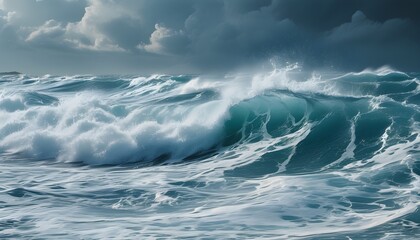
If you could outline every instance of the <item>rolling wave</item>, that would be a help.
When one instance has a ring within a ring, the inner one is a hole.
[[[113,198],[112,208],[135,208],[148,202],[156,202],[149,208],[158,208],[154,214],[146,215],[147,221],[160,221],[159,207],[178,204],[177,216],[192,225],[190,234],[182,233],[177,225],[169,227],[173,233],[183,237],[206,236],[200,224],[206,223],[233,237],[240,237],[235,233],[222,227],[225,220],[232,229],[243,229],[247,237],[264,236],[268,238],[321,236],[327,239],[332,236],[358,237],[357,233],[369,230],[372,237],[382,231],[392,232],[392,226],[402,226],[394,234],[396,238],[410,235],[418,222],[420,119],[419,108],[420,96],[418,75],[398,72],[388,68],[343,74],[306,74],[294,66],[262,73],[226,76],[222,78],[184,75],[120,76],[51,76],[35,77],[19,74],[0,76],[0,152],[3,162],[74,163],[90,166],[106,165],[133,166],[137,169],[150,169],[137,173],[140,177],[156,179],[156,183],[141,184],[142,192],[130,192],[135,188],[126,188],[123,195]],[[20,188],[9,190],[10,195],[40,194]],[[158,230],[152,227],[148,230],[152,236],[160,236]],[[108,200],[99,200],[95,204],[109,205]],[[168,213],[165,217],[174,221],[176,217]],[[160,176],[154,178],[147,170]],[[184,206],[188,200],[191,206]]]

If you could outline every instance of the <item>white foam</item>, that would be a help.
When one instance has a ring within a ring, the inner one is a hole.
[[[355,121],[356,123],[360,115],[360,113],[359,113],[351,120],[350,133],[350,140],[345,150],[339,158],[335,161],[321,168],[321,171],[323,171],[339,164],[346,160],[353,159],[354,157],[354,151],[356,148],[355,139],[356,141],[355,125]]]
[[[394,69],[391,66],[385,65],[375,69],[371,68],[367,68],[362,71],[359,72],[349,73],[349,75],[361,75],[368,74],[380,76],[386,76],[391,74],[395,74],[395,73],[403,75],[408,76],[406,73],[398,71]]]
[[[81,161],[91,164],[115,164],[143,160],[148,161],[165,154],[170,154],[175,159],[181,159],[189,155],[209,148],[219,140],[222,128],[222,113],[218,114],[214,104],[201,105],[196,108],[185,110],[185,119],[174,117],[174,112],[161,112],[154,118],[162,120],[147,120],[147,110],[134,110],[126,116],[115,116],[107,105],[106,101],[101,101],[102,96],[89,94],[79,94],[71,98],[62,98],[58,106],[46,106],[23,109],[24,104],[17,100],[3,99],[1,103],[6,106],[1,115],[0,132],[4,134],[0,138],[0,147],[3,151],[19,153],[40,159],[51,158],[56,158],[62,161]],[[15,122],[20,122],[20,128],[12,129]]]

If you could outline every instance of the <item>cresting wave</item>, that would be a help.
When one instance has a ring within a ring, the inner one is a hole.
[[[6,203],[22,199],[20,205],[10,204],[4,210],[15,218],[0,226],[23,224],[23,230],[17,228],[6,237],[21,237],[29,233],[41,238],[58,236],[57,229],[70,229],[66,234],[75,238],[131,238],[138,233],[155,238],[172,236],[187,237],[292,239],[297,238],[331,239],[342,238],[364,238],[409,239],[419,233],[420,141],[420,98],[419,75],[399,72],[386,68],[346,74],[307,74],[295,66],[254,74],[239,74],[222,77],[153,75],[148,77],[130,76],[47,76],[5,75],[0,77],[0,153],[3,172],[0,187],[0,193],[7,194]],[[101,231],[72,231],[81,228],[79,219],[87,219],[88,225]],[[122,165],[108,168],[91,168],[98,165]],[[19,187],[11,179],[21,179]],[[45,211],[45,206],[55,211]],[[96,219],[108,219],[104,223]],[[83,163],[78,165],[60,163]]]
[[[294,66],[262,74],[230,76],[223,79],[207,79],[203,77],[154,75],[149,77],[80,76],[64,77],[47,76],[36,78],[23,75],[2,77],[0,98],[0,149],[4,154],[41,160],[51,159],[66,162],[82,162],[95,165],[110,164],[121,164],[133,162],[168,161],[178,162],[190,156],[212,151],[222,151],[252,142],[278,139],[277,145],[287,145],[290,139],[284,140],[286,135],[296,139],[301,133],[306,136],[298,142],[301,149],[292,158],[299,159],[317,149],[317,153],[311,159],[317,164],[330,164],[344,154],[355,155],[345,151],[354,133],[352,149],[361,154],[360,159],[386,149],[389,139],[394,145],[397,140],[412,139],[413,145],[417,140],[419,89],[417,79],[404,73],[381,69],[376,72],[364,72],[325,79],[314,75],[307,79],[297,79],[292,76],[302,77]],[[330,143],[333,150],[315,148]],[[302,160],[295,160],[290,165],[297,164]]]

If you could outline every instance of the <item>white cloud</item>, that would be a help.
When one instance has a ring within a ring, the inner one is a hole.
[[[148,44],[140,44],[139,43],[138,48],[144,50],[148,52],[162,54],[168,54],[167,50],[165,46],[165,41],[178,36],[182,35],[182,31],[177,31],[170,29],[167,28],[158,24],[155,24],[155,31],[151,34],[150,39],[150,43]]]
[[[28,37],[27,36],[26,41],[35,41],[40,40],[43,38],[47,38],[51,39],[55,37],[63,35],[65,31],[62,25],[58,22],[54,20],[49,20],[43,25],[38,28],[34,31],[30,33]]]
[[[16,17],[17,13],[14,11],[9,11],[3,18],[4,20],[8,22],[8,23],[13,22],[13,21]]]
[[[102,26],[112,21],[121,17],[135,17],[134,13],[128,8],[121,4],[118,4],[113,1],[107,1],[91,0],[89,6],[85,8],[85,13],[80,21],[76,22],[71,22],[63,24],[53,20],[49,20],[42,25],[31,32],[27,38],[28,43],[34,40],[41,41],[43,37],[47,41],[51,41],[53,37],[59,42],[71,47],[81,49],[85,49],[97,51],[125,51],[117,43],[113,42],[109,36],[102,31]]]
[[[72,42],[79,48],[101,51],[124,51],[117,43],[112,42],[108,36],[101,31],[100,26],[105,23],[113,20],[121,16],[124,16],[132,14],[122,5],[118,5],[113,1],[107,1],[91,0],[91,5],[85,8],[85,13],[83,17],[79,22],[67,24],[65,38],[67,41]]]

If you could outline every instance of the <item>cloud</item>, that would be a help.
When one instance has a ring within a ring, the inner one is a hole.
[[[112,1],[91,0],[89,6],[85,8],[85,14],[79,22],[73,23],[69,23],[66,27],[66,40],[73,43],[78,48],[102,51],[124,51],[116,42],[113,42],[109,36],[103,33],[101,27],[123,16],[128,17],[136,17],[136,15],[130,11],[131,10]]]
[[[13,19],[15,15],[15,12],[8,12],[1,9],[0,10],[0,51],[3,47],[7,49],[9,46],[6,45],[13,45],[17,43],[17,35],[15,30],[10,24],[10,23]]]
[[[84,0],[45,0],[41,1],[33,0],[2,0],[3,10],[7,12],[16,12],[16,17],[13,23],[16,27],[34,27],[42,25],[48,20],[53,19],[59,22],[71,22],[80,20],[85,13],[84,9],[88,6],[88,2]]]
[[[16,12],[14,11],[9,11],[11,12],[6,12],[8,13],[4,16],[3,17],[4,20],[8,23],[13,22],[15,17],[16,17]]]
[[[346,65],[359,68],[363,68],[368,65],[376,67],[387,64],[398,65],[402,65],[411,68],[417,68],[418,64],[416,62],[420,60],[417,53],[420,53],[420,47],[419,43],[420,37],[420,32],[417,26],[412,20],[395,18],[380,22],[374,21],[370,19],[361,11],[356,11],[349,22],[343,24],[335,28],[328,32],[323,40],[326,47],[322,47],[328,51],[327,57],[335,60],[335,64],[341,66]]]
[[[392,41],[401,39],[409,32],[405,31],[411,28],[409,21],[404,20],[400,19],[392,19],[388,20],[383,23],[373,21],[367,18],[363,12],[358,11],[353,14],[350,22],[341,25],[333,29],[327,36],[327,40],[334,43],[342,43],[347,44],[364,42],[367,43],[366,41],[376,43],[378,40],[387,41],[391,38]]]
[[[41,26],[34,31],[30,33],[26,40],[27,41],[35,41],[39,40],[43,38],[53,39],[59,36],[62,36],[65,32],[65,30],[61,24],[55,20],[51,19],[46,22]]]
[[[29,35],[26,40],[30,43],[44,43],[58,44],[60,43],[64,46],[78,49],[82,49],[98,51],[125,51],[114,42],[105,34],[101,30],[102,26],[122,16],[133,16],[133,14],[127,9],[119,5],[112,1],[103,1],[95,0],[90,2],[90,5],[85,8],[85,12],[80,21],[74,22],[62,23],[52,19],[48,20],[42,25],[35,28]]]
[[[148,52],[160,54],[165,54],[178,53],[180,54],[185,53],[186,44],[188,44],[188,40],[182,31],[177,31],[160,26],[159,24],[155,24],[155,30],[150,37],[149,44],[142,43],[137,46],[139,49],[144,50]]]
[[[178,70],[194,69],[198,71],[227,71],[239,66],[256,63],[274,56],[290,61],[297,61],[306,66],[320,68],[332,66],[339,69],[357,69],[388,64],[403,69],[420,69],[420,15],[416,13],[420,3],[414,0],[399,1],[395,0],[348,1],[328,0],[180,0],[176,1],[154,0],[61,0],[0,0],[0,23],[3,29],[7,28],[9,39],[12,35],[18,40],[13,43],[26,51],[53,52],[57,55],[71,54],[76,59],[97,58],[101,57],[106,69],[125,69],[125,66],[148,65],[155,61],[163,63],[155,69],[173,69],[178,62],[184,66]],[[0,35],[1,49],[11,49],[2,39],[7,36]],[[133,58],[140,62],[133,64]],[[120,64],[114,64],[117,59]]]

